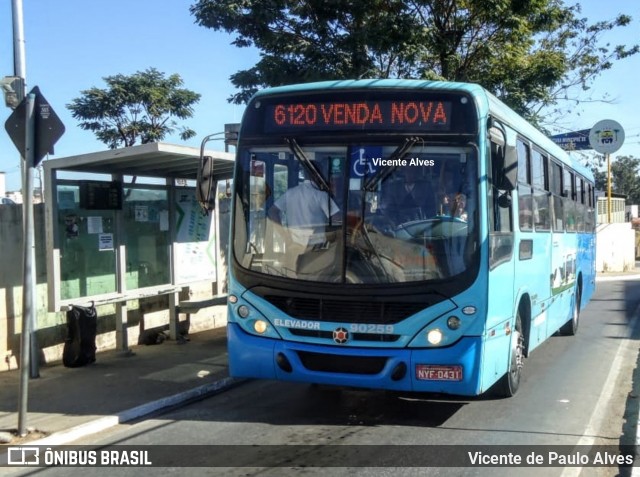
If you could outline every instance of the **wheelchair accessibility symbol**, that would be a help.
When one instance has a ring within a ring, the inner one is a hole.
[[[351,177],[356,178],[362,178],[366,176],[371,176],[377,172],[377,168],[374,164],[372,158],[381,158],[382,151],[382,147],[361,147],[354,150],[351,155],[352,166],[351,169]]]

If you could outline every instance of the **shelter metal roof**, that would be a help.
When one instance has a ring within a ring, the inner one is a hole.
[[[163,143],[148,143],[142,145],[65,157],[43,161],[45,169],[52,170],[82,172],[100,174],[120,174],[130,176],[136,176],[162,178],[196,179],[200,152],[199,148]],[[205,155],[214,157],[214,174],[217,179],[225,179],[233,177],[234,154],[226,152],[205,150]]]

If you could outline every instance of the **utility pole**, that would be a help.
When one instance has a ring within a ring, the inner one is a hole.
[[[35,233],[33,203],[33,179],[35,136],[35,124],[34,115],[35,95],[30,95],[27,99],[27,109],[25,129],[25,154],[21,161],[22,179],[23,214],[23,268],[22,333],[20,357],[20,374],[18,432],[20,436],[25,436],[27,432],[27,424],[28,382],[30,377],[38,377],[37,357],[34,336],[36,312],[35,285]],[[22,91],[15,91],[20,99],[25,98],[26,74],[26,62],[23,13],[23,0],[12,0],[13,39],[14,53],[14,76],[18,78],[17,87]]]

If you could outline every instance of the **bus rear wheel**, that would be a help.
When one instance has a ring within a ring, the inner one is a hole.
[[[506,374],[499,380],[497,390],[499,395],[503,397],[511,397],[515,395],[519,388],[521,379],[524,362],[524,337],[522,325],[521,312],[518,310],[515,327],[512,335],[509,360],[509,368]]]

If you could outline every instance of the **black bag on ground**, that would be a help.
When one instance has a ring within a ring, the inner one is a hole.
[[[93,305],[89,307],[73,306],[67,313],[67,338],[66,336],[63,352],[63,364],[67,367],[78,367],[95,362],[96,347],[95,343],[97,328],[97,315],[95,307]]]

